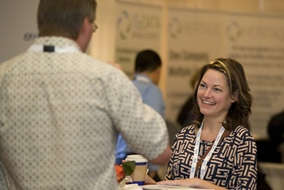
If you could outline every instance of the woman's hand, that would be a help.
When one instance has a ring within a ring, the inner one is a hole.
[[[204,180],[202,180],[198,178],[190,178],[192,179],[187,179],[175,180],[171,180],[161,181],[156,184],[160,185],[167,185],[178,186],[193,187],[199,187],[199,183]]]

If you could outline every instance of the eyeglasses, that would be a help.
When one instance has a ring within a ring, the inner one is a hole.
[[[98,28],[98,26],[94,23],[92,24],[93,28],[93,32],[97,32],[96,31]]]

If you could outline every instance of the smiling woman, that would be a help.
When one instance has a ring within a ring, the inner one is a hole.
[[[197,116],[196,122],[199,126],[201,122],[206,115],[207,114],[202,113],[201,108],[202,104],[201,103],[202,100],[212,100],[215,105],[211,106],[220,108],[220,104],[225,104],[222,106],[228,106],[223,108],[223,119],[221,115],[218,122],[222,122],[223,126],[230,131],[234,130],[237,126],[241,125],[245,126],[248,122],[249,115],[251,112],[251,106],[253,98],[250,93],[250,89],[247,82],[244,70],[241,64],[235,60],[228,58],[229,59],[220,58],[213,61],[209,64],[205,65],[201,73],[198,87],[195,92],[195,102],[194,111]],[[204,90],[208,94],[203,94]],[[211,96],[205,96],[209,94]],[[216,114],[218,112],[212,112]],[[202,95],[206,95],[202,97]],[[216,102],[213,101],[220,101]]]
[[[245,128],[251,111],[252,97],[249,92],[249,88],[246,80],[245,73],[241,64],[235,60],[228,58],[219,58],[204,66],[196,89],[194,95],[194,106],[195,120],[193,125],[184,128],[177,134],[172,147],[172,155],[168,167],[166,178],[169,181],[159,182],[161,184],[177,185],[202,188],[219,189],[256,189],[257,170],[256,163],[256,144],[249,131]]]
[[[208,117],[210,117],[221,118],[218,120],[223,121],[226,116],[228,111],[231,106],[232,102],[233,104],[237,98],[237,91],[234,92],[234,98],[233,100],[230,96],[229,89],[225,75],[217,70],[209,69],[204,75],[202,80],[200,83],[197,95],[197,101],[199,106],[200,112]]]

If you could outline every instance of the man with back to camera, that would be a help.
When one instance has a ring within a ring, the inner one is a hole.
[[[159,56],[155,51],[148,49],[139,51],[135,59],[135,76],[133,82],[139,91],[142,97],[144,103],[148,105],[158,112],[165,119],[165,104],[163,98],[162,93],[158,86],[159,81],[161,72],[161,68],[162,62]],[[118,139],[116,151],[116,164],[121,164],[122,160],[126,159],[126,155],[133,154],[135,153],[127,145],[127,144],[120,133]],[[159,168],[157,165],[150,163],[148,164],[149,172],[149,176],[153,178],[156,181],[160,181],[157,173]]]
[[[129,144],[132,150],[142,155],[155,164],[163,164],[167,163],[170,153],[167,130],[163,118],[151,108],[143,103],[138,91],[125,74],[113,66],[95,59],[84,53],[92,36],[97,27],[95,23],[95,14],[96,4],[95,0],[40,0],[38,10],[38,19],[39,37],[26,52],[1,64],[0,69],[0,158],[3,165],[6,181],[9,189],[37,190],[48,189],[79,189],[88,190],[115,189],[117,185],[114,167],[115,159],[115,148],[118,132],[122,134]]]

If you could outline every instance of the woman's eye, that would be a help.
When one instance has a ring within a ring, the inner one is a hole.
[[[218,88],[213,89],[218,92],[222,92],[222,90]]]
[[[200,84],[200,88],[201,86],[203,88],[207,86],[204,84]]]

